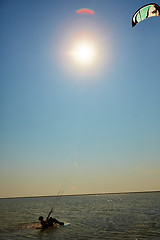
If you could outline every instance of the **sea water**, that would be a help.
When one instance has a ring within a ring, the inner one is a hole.
[[[79,239],[83,240],[94,239],[131,239],[135,240],[146,239],[151,240],[160,239],[160,192],[154,192],[150,193],[138,193],[116,194],[94,195],[69,196],[55,197],[18,198],[12,199],[0,199],[0,239],[3,240],[16,239],[14,240],[37,239],[52,239],[56,240],[71,239]],[[54,208],[52,216],[56,218],[60,221],[69,222],[71,226],[52,228],[44,230],[36,229],[37,225],[39,227],[38,218],[41,215],[47,218],[48,213],[52,207]]]

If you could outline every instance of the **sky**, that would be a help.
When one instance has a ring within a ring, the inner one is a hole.
[[[132,17],[136,10],[150,2],[135,0],[53,0],[0,0],[0,9],[0,118],[0,197],[49,196],[60,194],[106,193],[113,192],[152,191],[160,190],[160,78],[159,74],[160,62],[159,58],[160,54],[159,42],[160,36],[160,17],[154,17],[141,22],[132,28]],[[91,62],[85,64],[75,50],[77,45],[81,43],[84,39],[88,41],[88,46],[93,46]],[[95,11],[94,15],[77,14],[76,11],[82,8],[87,8]],[[160,0],[155,2],[160,5]]]

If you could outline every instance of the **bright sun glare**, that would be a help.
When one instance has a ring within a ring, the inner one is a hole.
[[[87,66],[94,62],[94,61],[96,57],[96,51],[93,45],[88,42],[81,42],[77,44],[74,47],[73,52],[72,50],[72,55],[75,61],[81,65],[86,66]]]

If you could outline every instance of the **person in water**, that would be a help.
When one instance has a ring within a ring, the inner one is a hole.
[[[44,229],[50,227],[51,227],[58,224],[58,225],[62,226],[65,224],[63,222],[59,222],[57,219],[50,217],[50,216],[52,212],[52,210],[51,210],[46,219],[45,221],[42,215],[41,217],[40,215],[39,220],[41,223],[42,229]]]
[[[42,227],[40,228],[44,229],[48,227],[48,223],[47,220],[44,220],[43,216],[40,216],[39,219],[40,222]]]

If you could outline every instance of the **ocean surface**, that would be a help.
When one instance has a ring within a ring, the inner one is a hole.
[[[13,240],[38,239],[42,240],[47,239],[61,240],[66,239],[79,239],[83,240],[94,239],[132,239],[136,240],[145,239],[151,240],[160,239],[160,192],[154,192],[150,193],[138,193],[116,194],[94,195],[69,196],[55,197],[18,198],[12,199],[0,199],[0,240],[7,240],[11,239]],[[44,230],[36,229],[39,225],[38,220],[39,215],[47,216],[52,207],[54,207],[54,211],[52,215],[60,221],[69,222],[71,226],[52,228]]]

